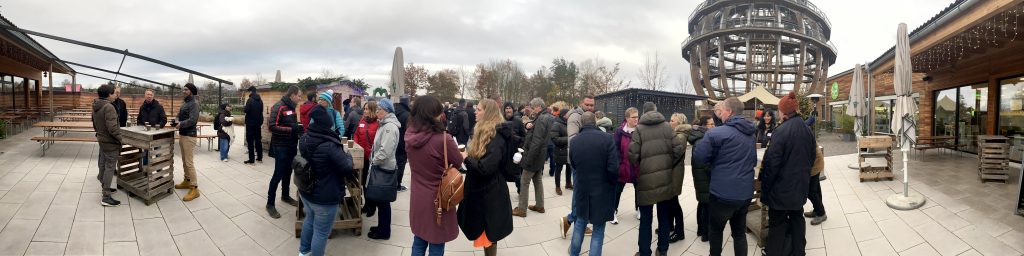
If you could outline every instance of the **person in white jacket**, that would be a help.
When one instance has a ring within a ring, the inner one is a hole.
[[[399,139],[399,132],[401,125],[394,112],[394,105],[387,99],[381,99],[378,103],[378,107],[374,114],[376,115],[380,123],[379,127],[375,136],[370,157],[371,171],[376,171],[382,169],[392,171],[398,178],[403,177],[403,173],[395,172],[397,168],[396,152]],[[391,213],[390,202],[368,201],[367,205],[377,208],[378,218],[378,226],[371,227],[367,237],[372,239],[385,240],[389,240],[391,232],[390,228],[391,218]],[[397,182],[394,187],[397,193],[399,187]]]

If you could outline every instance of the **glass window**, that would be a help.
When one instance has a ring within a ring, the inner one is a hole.
[[[977,152],[977,148],[976,139],[977,135],[984,135],[986,131],[985,123],[987,118],[988,86],[986,82],[972,85],[960,87],[959,90],[958,103],[960,107],[959,114],[957,121],[957,129],[958,143],[964,147],[962,149],[968,152]]]
[[[933,123],[933,136],[955,136],[955,125],[957,105],[956,103],[957,95],[956,88],[938,91],[935,95],[935,99]]]
[[[891,128],[890,124],[892,111],[892,100],[879,100],[874,102],[873,111],[875,111],[875,132],[891,133]]]
[[[999,134],[1013,138],[1010,143],[1015,147],[1011,154],[1011,160],[1021,161],[1021,154],[1020,147],[1024,147],[1021,143],[1024,142],[1024,77],[1016,77],[1018,78],[1006,79],[1000,82],[998,130]]]

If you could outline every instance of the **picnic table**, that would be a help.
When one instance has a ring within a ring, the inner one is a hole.
[[[33,137],[29,140],[40,142],[41,153],[44,157],[47,149],[54,143],[58,141],[67,142],[95,142],[97,141],[95,136],[87,137],[58,137],[57,135],[63,135],[69,132],[77,132],[90,133],[94,132],[93,127],[91,122],[39,122],[32,125],[36,127],[42,127],[43,131],[43,136],[37,137]]]
[[[931,149],[945,149],[956,150],[961,146],[956,144],[956,136],[918,136],[915,144],[914,149],[921,151],[925,151]]]

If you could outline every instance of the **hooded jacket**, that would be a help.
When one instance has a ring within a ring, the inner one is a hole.
[[[406,99],[402,99],[398,104],[394,104],[395,113],[394,113],[400,124],[398,145],[396,151],[396,160],[401,163],[407,163],[407,153],[405,149],[405,142],[404,135],[407,129],[408,120],[411,115],[410,108]]]
[[[195,95],[185,97],[184,102],[181,106],[177,115],[178,125],[179,134],[185,136],[197,136],[197,125],[200,114],[199,104],[195,99]]]
[[[753,196],[754,167],[757,160],[754,138],[755,128],[751,122],[740,116],[732,116],[721,125],[709,130],[696,146],[693,152],[693,159],[696,165],[710,166],[709,176],[710,194],[718,198],[739,203],[743,201],[749,201]]]
[[[571,137],[568,134],[566,116],[571,114],[567,111],[562,111],[556,119],[550,132],[550,136],[555,147],[554,158],[556,165],[563,165],[568,163],[569,143]]]
[[[545,108],[537,116],[533,122],[533,127],[527,133],[524,147],[525,153],[523,158],[520,163],[524,170],[536,172],[542,171],[544,167],[545,157],[547,146],[551,140],[550,133],[556,118],[550,114]]]
[[[447,159],[449,164],[456,165],[463,162],[463,158],[458,149],[455,141],[451,135],[413,126],[406,131],[406,149],[409,156],[409,162],[411,173],[409,213],[409,225],[413,234],[425,240],[429,243],[443,243],[453,240],[458,236],[459,230],[456,211],[448,211],[441,214],[441,225],[436,225],[434,202],[444,169],[445,162],[443,149],[447,146]]]
[[[603,118],[597,120],[596,123],[597,127],[599,127],[602,131],[607,132],[613,132],[612,130],[614,129],[613,124],[611,119],[607,117],[603,117]]]
[[[673,164],[674,166],[672,174],[672,182],[671,193],[675,195],[681,195],[683,183],[685,176],[685,155],[687,148],[687,132],[693,129],[690,124],[681,123],[674,128],[673,147],[673,157],[674,159]]]
[[[271,146],[278,147],[296,147],[298,143],[298,139],[302,132],[302,128],[299,126],[299,122],[295,108],[295,103],[287,96],[282,96],[281,100],[273,105],[271,109],[271,113],[267,120],[268,127],[271,132]]]
[[[633,133],[629,149],[629,159],[631,163],[640,167],[636,183],[637,204],[643,206],[652,205],[679,195],[672,194],[673,176],[675,159],[673,149],[674,132],[662,114],[656,111],[651,111],[642,115],[636,129]]]
[[[122,143],[122,139],[121,130],[118,124],[118,115],[114,106],[105,98],[98,98],[93,101],[92,108],[93,112],[92,117],[92,122],[96,137],[101,149],[106,152],[120,150]]]
[[[507,162],[512,162],[509,156],[509,144],[513,138],[515,132],[505,123],[497,125],[494,136],[486,146],[486,152],[483,157],[478,159],[470,157],[463,160],[466,167],[465,184],[465,198],[459,205],[457,211],[459,226],[468,240],[475,240],[485,231],[489,240],[494,241],[502,240],[513,231],[513,225],[512,216],[509,214],[512,210],[508,187],[505,182],[502,172]]]
[[[252,127],[258,127],[262,126],[264,122],[263,118],[263,103],[261,98],[259,94],[255,92],[252,92],[249,98],[246,102],[243,108],[243,111],[245,115],[245,124],[247,128]]]
[[[379,120],[379,128],[376,133],[372,148],[371,165],[377,166],[389,170],[396,170],[397,167],[395,155],[399,141],[399,132],[401,125],[393,113],[390,113],[381,120]]]
[[[345,151],[338,137],[334,134],[316,130],[305,134],[300,140],[299,153],[312,164],[311,169],[317,181],[316,186],[310,194],[299,191],[304,199],[316,204],[323,204],[332,205],[340,203],[346,194],[345,177],[351,176],[353,167],[351,156]]]
[[[816,157],[816,145],[812,132],[801,117],[796,115],[785,120],[775,131],[773,135],[772,143],[765,152],[761,167],[760,177],[763,196],[762,200],[771,210],[801,210],[807,198],[811,169]]]
[[[153,99],[149,102],[144,102],[140,107],[136,123],[138,125],[146,125],[162,127],[166,125],[167,119],[166,114],[164,108],[157,99]]]
[[[710,179],[709,174],[709,166],[698,162],[695,158],[691,156],[691,174],[695,191],[695,197],[698,202],[709,202],[709,183]],[[692,147],[691,151],[696,152],[698,143],[704,136],[708,129],[702,126],[693,126],[692,129],[686,132],[686,139]]]

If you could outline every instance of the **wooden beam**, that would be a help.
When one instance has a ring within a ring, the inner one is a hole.
[[[806,42],[801,42],[800,55],[798,62],[799,66],[797,76],[794,80],[794,88],[799,88],[803,82],[805,69],[806,51]]]
[[[703,85],[707,91],[709,99],[719,100],[717,96],[714,92],[714,89],[710,82],[709,59],[708,53],[707,49],[708,43],[705,42],[698,45],[699,51],[698,53],[699,55],[702,74],[701,77],[704,81]]]
[[[697,50],[696,46],[689,51],[690,58],[688,59],[692,61],[688,64],[690,64],[690,68],[692,85],[695,89],[695,93],[699,96],[706,96],[705,90],[700,86],[699,60],[694,54]],[[694,63],[695,60],[698,63]]]
[[[718,67],[720,83],[722,88],[725,89],[725,97],[731,97],[731,91],[728,86],[726,74],[726,70],[724,62],[724,36],[720,36],[718,40],[718,53],[719,65]]]

